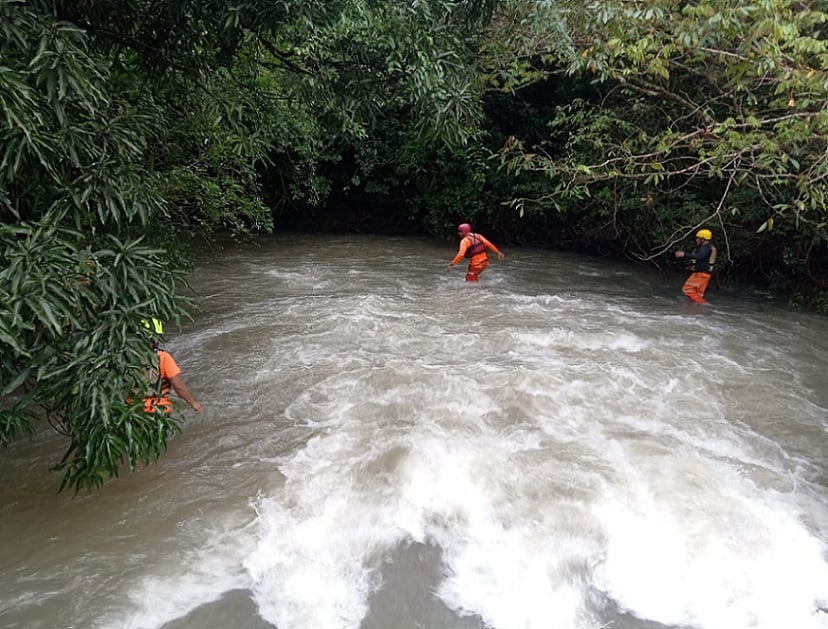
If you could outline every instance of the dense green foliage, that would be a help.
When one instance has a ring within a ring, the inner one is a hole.
[[[293,207],[324,204],[332,183],[322,170],[336,164],[347,152],[360,161],[351,179],[361,183],[374,169],[372,152],[394,153],[414,170],[427,147],[467,145],[477,134],[480,108],[473,85],[477,78],[463,35],[492,9],[488,2],[339,2],[217,3],[174,0],[146,3],[128,0],[0,0],[0,258],[0,294],[5,308],[0,313],[0,444],[32,431],[44,419],[69,438],[69,447],[58,465],[62,487],[91,489],[126,466],[154,461],[178,427],[176,416],[146,415],[138,408],[151,348],[140,320],[155,316],[172,323],[187,315],[189,304],[183,279],[187,266],[181,237],[227,230],[238,234],[271,229],[274,216]],[[382,147],[370,143],[380,129],[389,130]]]
[[[589,79],[589,91],[557,102],[547,115],[544,133],[527,139],[516,134],[502,149],[504,165],[513,173],[542,173],[544,184],[533,178],[533,211],[544,212],[550,204],[571,215],[567,220],[583,238],[590,234],[622,244],[625,254],[653,262],[700,226],[712,227],[724,258],[742,278],[797,282],[825,290],[828,181],[828,14],[789,0],[680,2],[663,0],[646,3],[617,1],[557,1],[557,14],[566,24],[568,48],[549,48],[544,29],[526,34],[534,42],[532,72],[550,85]]]
[[[172,319],[182,312],[171,293],[156,288],[172,286],[180,276],[164,251],[150,245],[144,235],[154,217],[165,212],[164,198],[157,191],[157,178],[141,159],[149,145],[144,129],[153,129],[152,116],[115,95],[110,74],[89,51],[84,35],[70,24],[57,23],[24,3],[0,2],[0,48],[3,52],[0,90],[5,124],[2,130],[0,257],[0,293],[4,306],[0,314],[0,342],[4,407],[0,419],[0,441],[7,442],[20,432],[30,432],[32,416],[44,417],[70,438],[68,451],[58,467],[64,470],[63,485],[91,486],[116,473],[121,462],[152,461],[164,447],[166,434],[177,426],[171,419],[136,414],[124,395],[140,388],[139,369],[151,350],[137,323],[149,311]]]
[[[33,431],[45,420],[67,436],[70,445],[58,463],[61,487],[92,489],[122,468],[155,461],[180,425],[177,416],[146,415],[137,407],[151,351],[141,320],[153,316],[175,323],[193,306],[185,282],[188,237],[226,231],[239,235],[282,228],[379,230],[451,236],[457,220],[470,220],[498,239],[617,255],[657,265],[697,226],[713,228],[726,272],[828,312],[828,193],[828,14],[789,0],[728,1],[528,0],[308,0],[207,2],[191,0],[0,0],[0,351],[0,445]]]

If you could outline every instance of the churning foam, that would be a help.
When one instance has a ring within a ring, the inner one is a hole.
[[[282,629],[357,629],[368,612],[370,596],[383,586],[380,575],[384,559],[399,546],[413,541],[440,546],[445,576],[435,594],[459,614],[475,614],[492,629],[546,629],[550,626],[593,629],[607,623],[609,605],[640,618],[672,626],[739,629],[826,629],[828,618],[816,608],[828,597],[828,565],[824,543],[800,521],[800,501],[757,486],[738,467],[739,441],[733,434],[718,446],[729,458],[710,453],[719,439],[714,433],[707,448],[677,435],[653,433],[651,447],[641,435],[652,423],[617,414],[615,430],[608,430],[606,417],[572,416],[555,404],[569,396],[582,397],[589,382],[554,380],[553,392],[541,388],[542,373],[513,371],[504,384],[504,372],[477,371],[475,379],[393,361],[384,371],[351,372],[323,383],[327,391],[361,391],[336,407],[325,405],[330,422],[303,449],[282,462],[285,487],[258,502],[259,545],[244,561],[262,617]],[[632,426],[632,439],[619,438],[619,430]],[[317,401],[325,395],[317,391],[307,393]],[[665,411],[656,400],[650,410]]]

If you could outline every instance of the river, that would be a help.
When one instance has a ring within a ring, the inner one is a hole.
[[[110,481],[93,494],[55,494],[57,478],[47,467],[60,458],[66,441],[47,429],[0,452],[0,625],[6,629],[599,629],[828,629],[828,368],[828,318],[783,310],[722,291],[709,291],[710,306],[690,305],[680,293],[681,277],[616,263],[542,250],[504,248],[506,261],[493,260],[478,285],[464,284],[462,267],[444,272],[455,245],[428,240],[367,236],[278,235],[253,245],[228,245],[203,252],[190,279],[200,311],[182,330],[169,330],[167,345],[205,411],[196,415],[183,404],[184,430],[157,464]]]

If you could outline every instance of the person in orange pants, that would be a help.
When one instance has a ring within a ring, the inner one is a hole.
[[[501,261],[505,258],[504,254],[484,236],[472,232],[470,224],[464,223],[458,226],[458,234],[461,238],[457,255],[449,263],[447,269],[449,270],[465,257],[470,260],[465,278],[465,282],[478,282],[480,273],[489,265],[487,249],[496,254]]]
[[[696,234],[695,242],[696,246],[690,250],[679,250],[675,252],[675,256],[688,262],[687,267],[691,274],[682,287],[682,292],[692,301],[696,303],[705,304],[704,294],[709,283],[716,259],[717,252],[715,247],[712,243],[712,232],[708,229],[701,229]]]

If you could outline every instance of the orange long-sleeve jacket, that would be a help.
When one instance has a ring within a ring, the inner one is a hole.
[[[455,257],[451,260],[450,264],[455,265],[465,257],[469,248],[479,244],[483,244],[483,248],[477,253],[473,253],[470,257],[470,264],[474,265],[481,260],[487,259],[486,249],[487,249],[497,254],[501,253],[498,248],[482,235],[473,233],[469,233],[460,240],[458,252]]]

